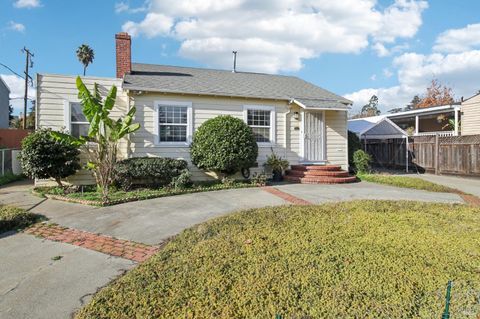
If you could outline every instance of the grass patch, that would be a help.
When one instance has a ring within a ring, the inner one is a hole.
[[[27,212],[22,209],[10,206],[0,206],[0,233],[12,230],[16,230],[24,228],[29,226],[37,222],[41,219],[41,216],[31,213]]]
[[[440,318],[443,310],[445,291],[448,280],[453,280],[451,318],[475,317],[480,311],[478,296],[480,289],[479,257],[480,253],[480,210],[463,205],[433,204],[404,201],[355,201],[317,206],[285,206],[250,210],[215,219],[186,230],[171,241],[156,255],[100,291],[77,315],[77,319],[96,318],[274,318],[277,313],[286,318]]]
[[[23,175],[16,175],[12,173],[6,173],[5,175],[1,176],[0,177],[0,186],[16,181],[21,180],[25,178]]]
[[[455,193],[459,193],[459,191],[455,189],[421,179],[422,178],[382,174],[357,174],[357,176],[360,180],[370,182],[389,185],[398,187],[415,189],[429,191],[434,192]]]
[[[259,186],[248,182],[233,182],[226,184],[218,182],[201,182],[186,188],[176,188],[164,187],[156,189],[145,188],[135,189],[129,191],[117,190],[112,189],[110,193],[108,202],[103,202],[101,193],[97,191],[95,187],[89,186],[82,188],[77,187],[73,190],[68,188],[52,187],[38,187],[33,190],[41,195],[55,195],[64,197],[67,199],[92,201],[90,204],[102,206],[106,206],[133,201],[149,199],[170,196],[193,193],[219,190],[243,188],[255,187]]]

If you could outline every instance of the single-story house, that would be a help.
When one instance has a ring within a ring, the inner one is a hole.
[[[461,130],[461,135],[473,135],[480,134],[480,92],[479,92],[473,96],[462,101],[461,106],[462,113]]]
[[[98,83],[104,95],[112,85],[118,86],[117,101],[112,114],[119,117],[134,105],[137,109],[135,121],[141,124],[141,129],[130,136],[128,140],[121,144],[121,154],[122,158],[148,156],[182,158],[188,161],[194,179],[204,179],[209,177],[190,163],[189,144],[196,129],[205,121],[219,115],[230,115],[244,120],[254,131],[259,147],[258,167],[251,172],[263,170],[263,164],[272,151],[285,158],[292,164],[338,165],[344,170],[348,169],[347,139],[347,112],[353,102],[294,76],[274,75],[269,74],[136,63],[131,63],[131,37],[123,32],[116,35],[116,78],[82,77],[87,86],[92,87],[94,82]],[[47,127],[57,130],[64,128],[74,135],[79,135],[87,131],[88,125],[83,116],[77,94],[74,76],[47,74],[37,74],[37,127]],[[88,184],[93,182],[89,172],[82,171],[68,180],[76,184]]]

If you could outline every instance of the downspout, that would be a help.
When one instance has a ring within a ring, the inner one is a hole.
[[[126,157],[129,158],[131,157],[131,139],[130,135],[132,134],[128,134],[127,137],[127,138]],[[131,108],[131,98],[130,91],[128,90],[126,90],[127,98],[127,115]],[[123,89],[123,81],[122,83],[122,91]]]
[[[293,99],[291,99],[288,103],[286,107],[287,111],[284,115],[284,139],[285,137],[284,146],[284,155],[286,160],[288,155],[287,148],[288,145],[287,140],[287,132],[288,127],[287,122],[288,115],[291,113],[291,109],[290,105],[293,103]]]

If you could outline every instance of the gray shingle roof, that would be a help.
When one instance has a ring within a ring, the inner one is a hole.
[[[342,108],[347,109],[352,102],[342,97],[303,80],[298,77],[245,72],[233,72],[225,70],[206,69],[185,67],[132,63],[132,72],[124,76],[123,89],[171,93],[215,95],[288,100],[295,99],[307,107]]]

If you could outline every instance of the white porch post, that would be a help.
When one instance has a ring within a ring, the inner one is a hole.
[[[409,170],[409,145],[408,136],[403,137],[405,138],[406,144],[406,171],[408,174]]]
[[[419,117],[417,114],[415,117],[415,135],[418,135],[419,131]]]
[[[456,136],[460,135],[458,134],[459,132],[459,109],[457,108],[455,108],[454,113],[454,118],[455,122],[454,129],[454,135]]]

